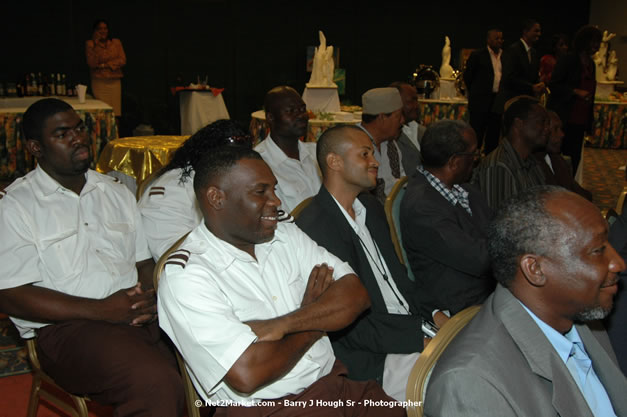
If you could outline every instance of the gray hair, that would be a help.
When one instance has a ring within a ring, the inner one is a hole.
[[[426,130],[421,143],[421,151],[424,167],[438,168],[444,166],[452,156],[458,153],[466,151],[468,144],[464,141],[463,132],[472,128],[466,122],[459,120],[441,120],[430,125]]]
[[[533,254],[543,256],[566,256],[570,252],[573,239],[573,231],[568,229],[564,223],[556,219],[546,210],[546,202],[560,193],[569,193],[566,189],[556,186],[537,186],[526,190],[512,197],[502,206],[488,228],[488,250],[491,258],[494,275],[498,282],[507,287],[512,283],[518,269],[519,257],[525,254]]]

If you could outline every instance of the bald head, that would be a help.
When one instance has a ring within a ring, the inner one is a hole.
[[[327,130],[322,134],[317,143],[316,152],[317,159],[323,178],[326,177],[328,168],[327,161],[327,156],[331,153],[343,156],[346,150],[351,145],[351,133],[367,135],[359,128],[353,125],[337,125]]]
[[[296,96],[300,99],[300,96],[297,91],[293,88],[288,86],[278,86],[273,88],[267,92],[264,101],[264,108],[266,112],[274,113],[280,110],[280,103],[284,98]]]
[[[307,134],[308,116],[305,103],[297,92],[293,88],[286,86],[280,86],[272,89],[266,95],[264,103],[266,115],[266,120],[270,128],[272,138],[281,146],[281,142],[285,141],[295,146],[299,138]]]

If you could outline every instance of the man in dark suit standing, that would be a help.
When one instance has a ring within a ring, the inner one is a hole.
[[[349,378],[358,380],[375,379],[381,384],[387,394],[398,400],[404,400],[408,376],[423,346],[423,335],[420,329],[422,320],[414,286],[395,253],[382,205],[366,191],[375,186],[379,164],[374,156],[374,147],[366,134],[359,128],[344,125],[327,130],[318,141],[317,156],[323,175],[323,185],[311,203],[297,219],[297,225],[316,242],[344,261],[349,263],[367,290],[371,301],[371,307],[350,326],[341,331],[330,334],[336,356],[348,367]],[[440,311],[434,319],[438,320],[444,315]]]
[[[487,32],[487,46],[472,53],[467,61],[464,73],[464,81],[468,90],[470,124],[476,132],[479,150],[483,145],[485,135],[485,144],[484,153],[489,154],[498,144],[500,129],[500,115],[492,111],[496,95],[498,91],[502,73],[501,59],[503,40],[503,32],[499,29],[492,29]]]
[[[504,50],[502,58],[502,76],[499,91],[496,98],[493,110],[498,114],[502,114],[504,109],[505,103],[512,98],[521,95],[540,96],[545,90],[545,84],[539,80],[539,70],[540,60],[537,50],[532,46],[539,40],[541,33],[541,28],[539,23],[532,19],[527,19],[523,23],[522,37]]]

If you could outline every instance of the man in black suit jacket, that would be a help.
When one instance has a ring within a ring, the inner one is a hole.
[[[358,380],[375,379],[381,384],[388,395],[400,400],[405,399],[405,390],[409,373],[423,346],[421,309],[416,295],[414,283],[409,280],[404,267],[396,256],[382,206],[375,198],[365,191],[375,186],[379,164],[374,157],[374,148],[367,135],[359,128],[343,125],[327,130],[318,141],[317,155],[323,176],[323,185],[311,203],[297,219],[297,225],[315,241],[341,259],[349,263],[368,291],[372,306],[348,328],[330,335],[336,356],[349,368],[349,378]]]
[[[499,91],[496,98],[493,110],[497,113],[502,114],[504,110],[505,103],[512,98],[521,95],[540,96],[545,90],[545,84],[539,81],[539,71],[540,59],[537,51],[533,46],[538,40],[541,34],[541,28],[539,22],[529,19],[523,22],[523,29],[521,39],[512,44],[503,52],[502,61],[502,76]]]
[[[474,163],[479,155],[474,131],[463,121],[444,120],[429,125],[423,139],[423,164],[410,180],[400,208],[400,217],[403,243],[420,292],[428,309],[448,310],[454,314],[469,306],[482,303],[494,288],[495,283],[490,272],[490,261],[487,249],[487,228],[492,212],[480,191],[468,182]]]
[[[487,32],[487,46],[473,52],[467,60],[464,72],[464,81],[468,90],[470,124],[477,134],[478,148],[481,149],[485,139],[485,146],[484,153],[489,154],[498,144],[500,129],[500,116],[492,111],[494,100],[498,91],[502,72],[501,59],[503,40],[503,32],[498,29],[492,29]]]

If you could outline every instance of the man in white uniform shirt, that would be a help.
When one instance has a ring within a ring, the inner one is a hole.
[[[112,405],[116,416],[182,416],[183,389],[172,353],[161,340],[156,320],[156,303],[152,281],[153,261],[148,250],[134,196],[117,180],[88,169],[90,161],[90,143],[84,123],[70,105],[58,99],[43,99],[30,106],[23,116],[23,126],[27,149],[37,160],[38,168],[16,181],[0,194],[0,310],[10,315],[23,338],[37,337],[39,357],[43,369],[62,387],[73,394],[86,395],[100,403]]]
[[[362,121],[358,126],[367,133],[374,147],[375,157],[379,164],[377,186],[374,191],[378,199],[383,203],[397,180],[407,174],[401,161],[403,156],[396,142],[401,132],[401,128],[404,121],[402,99],[397,89],[392,87],[371,89],[362,95],[362,104],[363,108]]]
[[[295,224],[279,222],[278,209],[281,202],[274,193],[276,178],[258,153],[238,147],[222,147],[206,157],[195,173],[194,186],[205,221],[191,232],[178,251],[168,259],[159,288],[160,325],[178,347],[188,366],[194,386],[205,400],[226,404],[231,400],[239,405],[219,409],[216,415],[243,416],[292,415],[296,411],[291,404],[295,401],[304,401],[306,406],[299,415],[349,416],[404,415],[403,408],[376,408],[363,400],[368,399],[391,401],[373,381],[355,382],[344,377],[345,369],[335,358],[326,332],[343,329],[368,307],[370,302],[366,291],[349,266],[313,242]],[[338,400],[343,402],[335,407],[329,403]]]
[[[423,348],[423,335],[421,331],[422,315],[429,316],[429,312],[423,312],[413,283],[409,279],[405,268],[400,262],[394,250],[382,205],[368,191],[376,185],[378,163],[374,157],[374,148],[367,135],[358,127],[345,125],[334,127],[324,132],[318,142],[318,152],[319,164],[323,173],[323,185],[319,193],[297,219],[298,226],[320,245],[351,265],[368,291],[371,302],[371,308],[348,328],[330,335],[336,355],[349,368],[349,377],[356,380],[375,379],[381,383],[387,394],[398,400],[405,400],[408,375]]]
[[[156,262],[179,238],[193,229],[200,223],[202,216],[193,188],[194,168],[206,152],[211,152],[221,145],[231,144],[252,147],[252,138],[232,120],[219,120],[198,131],[188,139],[184,143],[176,152],[172,159],[146,189],[138,204],[149,248]]]
[[[305,103],[300,96],[293,88],[286,86],[280,86],[272,89],[266,94],[264,105],[266,116],[266,121],[270,127],[270,132],[264,141],[258,144],[255,148],[272,170],[278,182],[276,190],[277,197],[281,200],[283,210],[290,213],[299,203],[317,193],[321,185],[320,174],[315,155],[316,144],[299,140],[307,135],[308,121],[308,116]]]

